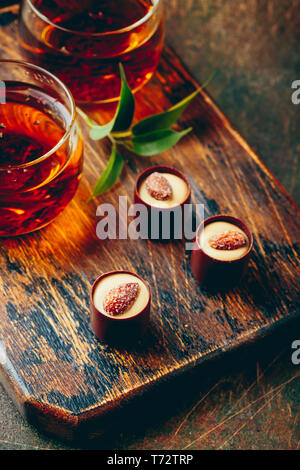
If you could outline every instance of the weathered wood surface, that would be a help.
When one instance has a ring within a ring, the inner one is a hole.
[[[185,252],[183,243],[155,244],[145,241],[99,241],[96,236],[96,203],[87,204],[86,200],[107,159],[108,149],[105,143],[95,144],[85,139],[85,167],[83,180],[74,201],[58,219],[44,230],[29,236],[1,241],[0,303],[1,307],[0,333],[3,382],[21,410],[30,420],[44,430],[70,439],[80,435],[81,429],[128,398],[162,379],[264,333],[273,327],[299,314],[299,209],[209,98],[203,92],[184,116],[183,125],[193,125],[195,131],[172,150],[152,159],[131,159],[118,185],[97,202],[110,202],[117,205],[119,195],[128,196],[130,204],[136,175],[148,166],[162,162],[183,170],[191,182],[194,202],[205,204],[206,216],[221,213],[233,214],[247,221],[254,234],[255,246],[248,276],[240,287],[223,294],[209,294],[199,287],[190,272],[189,255]],[[96,340],[89,326],[89,294],[91,283],[99,274],[114,269],[131,269],[144,277],[151,284],[153,300],[151,328],[141,344],[129,349],[114,349]],[[194,89],[196,83],[171,51],[166,49],[156,77],[138,96],[137,118],[165,108]],[[1,57],[18,58],[19,53],[15,46],[16,24],[12,23],[0,28]],[[81,123],[86,138],[88,129]]]

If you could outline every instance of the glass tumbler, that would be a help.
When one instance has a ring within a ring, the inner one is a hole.
[[[9,60],[0,60],[0,236],[13,236],[28,233],[41,228],[50,222],[68,205],[75,193],[82,173],[83,147],[81,136],[76,120],[76,110],[74,101],[68,88],[55,76],[39,67],[24,62]]]
[[[77,103],[83,104],[111,102],[119,99],[120,87],[119,62],[123,64],[130,87],[134,91],[140,89],[151,77],[159,62],[164,40],[164,25],[162,0],[31,0],[22,0],[19,25],[19,40],[23,53],[27,60],[48,69],[61,79],[70,89]]]

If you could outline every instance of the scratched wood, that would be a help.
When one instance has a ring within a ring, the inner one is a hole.
[[[173,149],[158,157],[147,159],[128,157],[128,165],[122,174],[121,181],[107,195],[88,205],[87,198],[108,157],[108,143],[91,143],[87,136],[87,130],[81,121],[85,140],[85,164],[83,180],[75,198],[62,215],[48,227],[32,235],[0,241],[0,300],[1,380],[22,413],[42,430],[67,439],[73,439],[88,431],[90,423],[101,429],[101,417],[159,381],[262,335],[299,314],[299,210],[294,202],[206,94],[202,92],[185,114],[181,124],[194,127],[194,131]],[[182,242],[167,244],[125,240],[100,241],[96,235],[96,207],[99,202],[113,203],[117,208],[119,196],[128,196],[128,204],[132,202],[133,188],[137,175],[147,167],[159,163],[171,165],[183,170],[191,182],[193,202],[205,204],[206,216],[222,213],[233,214],[247,221],[254,235],[255,242],[248,275],[240,286],[229,292],[210,294],[200,287],[191,275],[189,257]],[[151,326],[142,342],[129,348],[114,348],[96,340],[89,326],[89,295],[91,284],[100,273],[116,269],[127,269],[137,272],[150,283],[153,298]],[[163,109],[192,91],[197,85],[173,52],[166,48],[156,76],[138,96],[137,119]],[[4,58],[20,58],[16,45],[16,7],[8,7],[0,17],[0,55]]]

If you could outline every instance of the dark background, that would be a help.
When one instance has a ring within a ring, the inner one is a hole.
[[[298,203],[300,203],[300,169],[299,165],[300,149],[299,131],[300,127],[300,105],[293,105],[291,101],[291,83],[300,77],[300,0],[166,0],[167,39],[200,81],[204,81],[214,69],[218,71],[214,80],[208,88],[210,93],[227,116]]]
[[[297,202],[300,203],[299,160],[300,151],[299,132],[299,119],[300,107],[291,103],[291,83],[300,77],[300,1],[293,0],[165,0],[167,27],[167,39],[201,83],[216,69],[217,75],[207,89],[217,103]],[[191,449],[300,449],[300,367],[291,363],[291,341],[300,338],[299,322],[262,341],[228,356],[224,360],[211,363],[159,389],[142,401],[129,408],[122,417],[117,416],[105,438],[94,442],[76,444],[71,448],[138,449],[182,449],[187,446]],[[0,388],[0,449],[63,449],[69,447],[62,443],[48,439],[29,426],[20,416],[4,391]],[[7,2],[0,0],[0,6]]]

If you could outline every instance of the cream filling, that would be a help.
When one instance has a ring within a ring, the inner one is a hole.
[[[218,260],[228,261],[235,260],[240,258],[248,252],[249,246],[249,240],[247,236],[244,231],[235,225],[231,223],[223,221],[217,221],[206,225],[202,231],[198,240],[198,244],[205,253],[211,257]],[[241,233],[245,236],[247,240],[247,244],[241,248],[230,250],[220,250],[210,247],[209,241],[212,237],[228,230],[233,230],[237,231]]]
[[[149,294],[148,290],[146,286],[140,279],[133,275],[126,273],[118,273],[105,277],[99,281],[94,290],[93,299],[96,309],[105,315],[112,318],[129,318],[141,312],[146,306],[148,302],[149,298]],[[135,300],[132,304],[130,308],[123,313],[119,315],[110,315],[105,312],[103,305],[104,300],[107,294],[110,290],[119,286],[121,284],[128,283],[131,282],[135,282],[139,284],[139,291],[137,296]]]
[[[150,195],[146,187],[146,179],[141,183],[139,191],[140,198],[146,203],[154,207],[163,208],[170,208],[178,206],[184,202],[188,194],[188,187],[185,181],[181,178],[173,174],[167,173],[160,173],[160,175],[164,176],[168,181],[172,189],[173,194],[171,198],[167,200],[161,201],[154,198]]]

